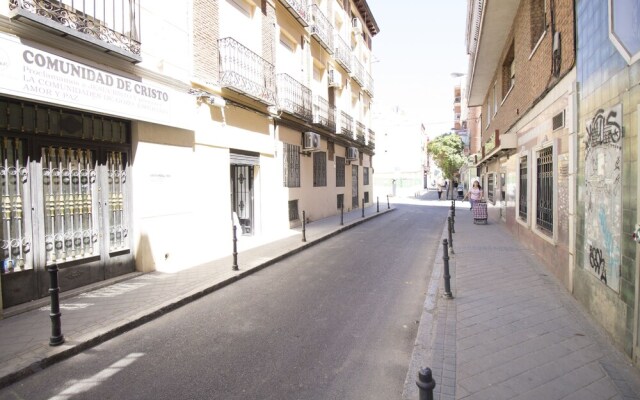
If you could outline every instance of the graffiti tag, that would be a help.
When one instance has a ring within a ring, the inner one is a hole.
[[[601,281],[606,284],[607,282],[606,270],[605,261],[602,255],[602,250],[589,245],[590,248],[589,261],[594,273],[599,276]]]
[[[606,111],[603,109],[598,109],[592,120],[588,123],[586,128],[587,132],[586,143],[587,147],[596,147],[603,144],[613,143],[617,143],[622,136],[621,121],[619,115],[619,111],[615,107]]]

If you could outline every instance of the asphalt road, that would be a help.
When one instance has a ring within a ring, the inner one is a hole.
[[[29,399],[65,400],[70,399],[294,399],[387,400],[400,398],[416,334],[427,285],[447,211],[446,207],[416,205],[397,205],[398,210],[367,222],[136,329],[70,359],[46,369],[1,391],[0,400]]]

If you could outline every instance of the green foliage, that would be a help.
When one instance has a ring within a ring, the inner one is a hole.
[[[461,138],[456,133],[450,133],[439,136],[428,143],[427,149],[433,158],[435,163],[443,172],[445,178],[453,179],[455,174],[465,162],[465,158],[463,154],[464,146]]]

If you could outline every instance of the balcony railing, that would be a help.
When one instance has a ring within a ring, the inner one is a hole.
[[[309,0],[281,0],[282,3],[301,24],[305,27],[309,26]]]
[[[353,133],[353,118],[345,112],[341,110],[340,117],[341,115],[340,122],[340,133],[352,137]]]
[[[327,100],[320,96],[316,96],[314,99],[313,112],[313,123],[324,127],[328,129],[332,132],[336,132],[336,106],[330,105]]]
[[[352,51],[350,47],[340,35],[336,33],[334,38],[335,48],[335,58],[338,63],[348,72],[352,72]]]
[[[104,0],[63,0],[59,1],[39,0],[9,0],[9,6],[10,14],[13,19],[23,19],[34,22],[58,33],[62,36],[72,36],[83,40],[92,46],[104,49],[115,55],[133,62],[141,62],[140,29],[140,0],[111,0],[106,8]]]
[[[311,90],[287,74],[282,73],[277,75],[277,91],[278,103],[281,110],[288,113],[310,122],[312,121],[312,94]]]
[[[358,83],[361,87],[365,85],[364,70],[363,64],[358,61],[358,60],[354,58],[352,62],[353,69],[352,74],[353,79]]]
[[[333,27],[330,22],[322,12],[318,6],[314,4],[311,8],[311,15],[312,19],[311,24],[311,35],[316,38],[320,44],[329,54],[333,54],[334,50],[333,41]]]
[[[369,149],[375,149],[375,133],[373,130],[369,129],[368,130],[367,142],[366,144]]]
[[[222,87],[229,88],[268,105],[276,105],[276,99],[274,66],[249,49],[232,38],[224,38],[219,40],[220,83]]]
[[[365,140],[365,136],[366,128],[364,124],[359,121],[355,121],[356,131],[356,141],[361,144],[364,145],[366,144]]]
[[[365,73],[365,81],[364,90],[371,96],[369,97],[374,97],[374,82],[372,77],[369,73]]]

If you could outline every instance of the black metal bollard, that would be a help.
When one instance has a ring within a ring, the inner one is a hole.
[[[453,199],[451,203],[451,207],[452,215],[455,219],[455,199]]]
[[[340,224],[341,226],[344,225],[344,202],[343,204],[342,202],[341,207]]]
[[[302,213],[302,220],[303,218],[302,225],[302,242],[306,242],[306,213],[304,210]]]
[[[375,212],[379,213],[379,196],[377,196],[377,211]]]
[[[239,270],[237,259],[238,252],[237,251],[237,227],[234,223],[233,228],[233,261],[232,270],[236,270],[235,271]]]
[[[453,235],[452,237],[453,229],[453,220],[451,216],[449,216],[448,219],[448,239],[449,247],[451,250],[452,255],[454,253],[453,246]]]
[[[387,204],[389,210],[390,208],[389,195],[387,195]]]
[[[419,389],[419,400],[434,400],[433,391],[436,385],[436,383],[432,376],[432,372],[430,368],[426,367],[420,369],[418,373],[418,379],[416,383]]]
[[[50,315],[51,323],[51,335],[49,345],[52,346],[57,346],[64,343],[65,339],[61,331],[61,317],[59,299],[59,294],[60,290],[58,282],[58,267],[55,263],[47,267],[50,277],[50,286],[49,291],[51,299]]]
[[[444,273],[444,281],[445,287],[443,297],[451,299],[453,296],[451,292],[450,283],[450,277],[451,279],[449,268],[448,244],[447,239],[443,239],[443,251]]]
[[[362,218],[366,217],[365,216],[365,200],[363,197],[362,202]]]

